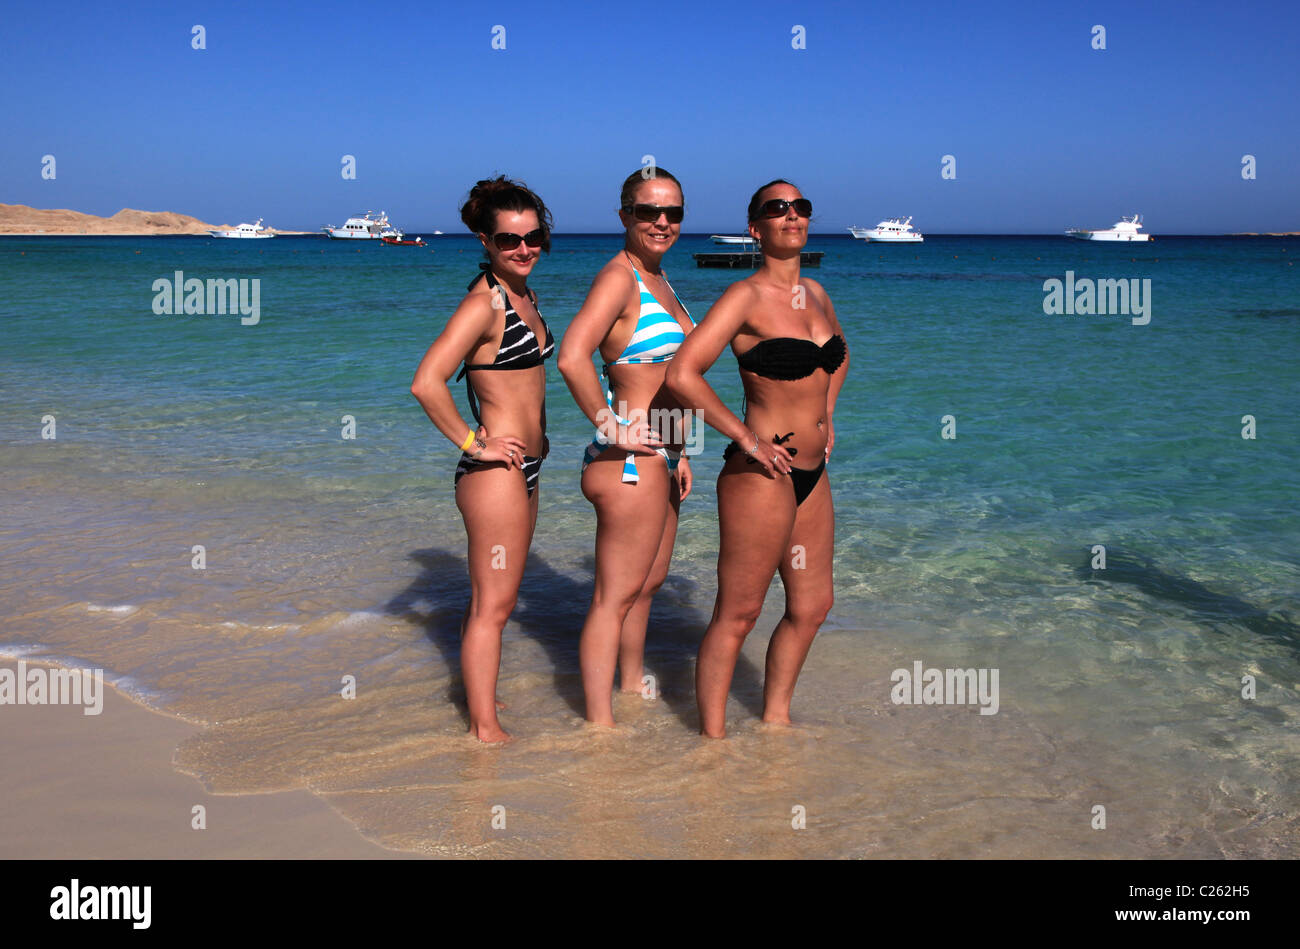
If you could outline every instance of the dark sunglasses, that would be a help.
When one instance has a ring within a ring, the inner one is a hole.
[[[754,219],[763,218],[773,218],[786,216],[792,206],[799,217],[810,218],[812,213],[812,202],[804,197],[790,201],[783,199],[771,199],[763,203]]]
[[[622,210],[626,213],[632,214],[636,220],[648,223],[655,223],[661,214],[665,215],[668,223],[673,224],[680,223],[684,217],[684,206],[660,206],[639,203],[632,205],[623,205]]]
[[[497,250],[507,251],[516,249],[521,242],[532,248],[541,247],[546,239],[544,229],[538,228],[522,236],[509,232],[499,232],[491,236]]]

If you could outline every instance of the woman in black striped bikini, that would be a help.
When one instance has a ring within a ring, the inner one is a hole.
[[[462,450],[454,478],[456,501],[467,531],[471,597],[463,625],[461,665],[467,696],[471,733],[486,743],[510,740],[497,718],[496,686],[500,663],[502,630],[514,608],[537,517],[540,468],[549,448],[545,434],[545,360],[554,352],[554,340],[525,282],[541,252],[550,250],[551,217],[540,198],[523,185],[501,177],[476,183],[460,213],[463,221],[481,240],[489,261],[469,285],[469,291],[419,365],[411,389],[436,427]],[[470,405],[477,427],[472,430],[462,418],[447,383],[462,361]]]

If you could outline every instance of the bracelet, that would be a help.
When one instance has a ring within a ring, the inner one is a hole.
[[[755,444],[751,449],[747,449],[746,453],[752,456],[756,456],[756,454],[760,445],[760,441],[755,434]]]
[[[470,446],[474,443],[477,434],[471,430],[467,435],[466,439],[460,446],[462,452],[467,451]]]

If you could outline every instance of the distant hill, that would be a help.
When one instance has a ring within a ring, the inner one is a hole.
[[[68,234],[140,236],[155,235],[204,235],[211,230],[232,227],[228,225],[213,226],[193,217],[168,211],[159,212],[124,209],[107,218],[65,209],[37,209],[22,205],[0,204],[0,235],[27,234]]]

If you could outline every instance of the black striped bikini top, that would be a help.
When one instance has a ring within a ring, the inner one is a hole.
[[[499,292],[505,309],[505,324],[497,355],[492,363],[475,364],[465,363],[455,381],[465,378],[468,398],[474,418],[481,423],[477,399],[466,373],[475,370],[512,370],[532,368],[540,365],[553,353],[555,344],[552,333],[537,308],[545,334],[545,345],[539,347],[536,335],[511,306],[508,295],[490,270],[484,270],[470,281],[467,290],[472,289],[479,280],[486,278],[488,285]],[[537,304],[535,295],[529,289],[529,298],[536,309]]]
[[[484,270],[471,281],[466,290],[472,289],[479,279],[486,278],[489,287],[499,290],[505,310],[505,325],[497,355],[492,363],[482,364],[465,364],[457,378],[457,382],[470,370],[507,370],[531,368],[539,365],[554,352],[554,340],[548,325],[538,310],[546,336],[545,345],[539,348],[536,335],[520,317],[510,303],[508,295],[489,269]],[[536,298],[530,289],[529,296],[536,309]]]
[[[737,358],[741,367],[758,375],[780,380],[793,380],[808,377],[819,367],[831,375],[838,369],[846,357],[846,345],[843,336],[836,334],[820,346],[811,340],[785,337],[763,340]]]

